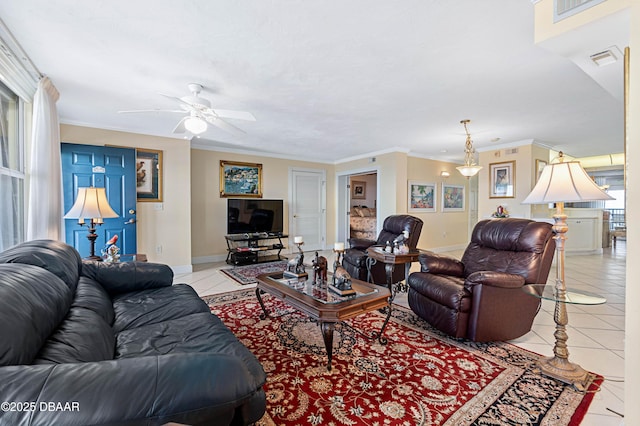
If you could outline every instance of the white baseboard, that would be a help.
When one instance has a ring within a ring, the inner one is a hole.
[[[200,264],[207,263],[222,262],[226,261],[226,255],[213,255],[211,256],[193,257],[192,260],[192,264]]]
[[[181,265],[177,266],[170,266],[173,271],[175,275],[180,274],[192,273],[193,271],[192,265]]]
[[[467,246],[467,244],[457,244],[459,245],[445,246],[433,248],[427,250],[435,253],[449,252],[450,251],[465,250]]]

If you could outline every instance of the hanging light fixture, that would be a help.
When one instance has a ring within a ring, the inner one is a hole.
[[[464,176],[468,178],[476,175],[482,168],[482,166],[476,165],[474,157],[475,151],[472,146],[471,136],[467,128],[467,124],[471,121],[465,118],[465,120],[461,120],[461,124],[464,126],[466,134],[465,152],[464,165],[455,168]]]
[[[206,121],[192,112],[190,116],[184,120],[184,126],[187,130],[195,135],[201,134],[207,130],[208,126]]]

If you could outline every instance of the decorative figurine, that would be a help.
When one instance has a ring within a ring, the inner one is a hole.
[[[304,254],[301,248],[304,243],[301,236],[294,237],[294,242],[298,247],[299,252],[295,258],[288,261],[285,271],[283,273],[283,277],[293,277],[298,278],[309,277],[305,270],[305,265],[303,264],[304,258]]]
[[[118,240],[118,235],[116,234],[106,243],[105,247],[101,251],[104,261],[111,263],[119,262],[120,258],[120,254],[119,253],[120,249],[115,245]]]
[[[401,235],[400,235],[394,239],[394,252],[402,254],[405,254],[409,252],[409,247],[406,245],[408,241],[409,237],[409,232],[406,230],[404,230]]]
[[[328,263],[326,257],[322,256],[318,256],[318,252],[316,252],[315,257],[312,261],[312,265],[314,273],[313,280],[315,283],[318,279],[322,282],[327,282],[327,271]]]
[[[338,294],[343,296],[352,295],[356,293],[351,284],[351,277],[344,267],[338,266],[333,274],[333,278],[332,283],[327,284],[328,289],[337,293]]]

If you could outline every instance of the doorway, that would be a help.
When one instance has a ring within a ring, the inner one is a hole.
[[[304,250],[324,250],[326,243],[326,171],[317,169],[297,168],[289,168],[289,246],[293,248],[294,236],[302,236],[304,240]]]
[[[379,196],[378,168],[354,170],[340,172],[337,176],[337,211],[336,226],[337,230],[336,241],[348,242],[350,238],[359,238],[376,239],[380,228],[377,210],[380,201]]]
[[[114,235],[118,235],[118,245],[123,254],[137,254],[136,201],[136,179],[135,148],[123,148],[61,143],[61,154],[63,185],[64,211],[69,211],[74,203],[79,187],[105,187],[108,201],[114,211],[120,215],[116,218],[105,218],[103,225],[96,227],[96,254]],[[77,219],[65,219],[65,242],[75,248],[83,255],[90,253],[86,227],[79,225]]]

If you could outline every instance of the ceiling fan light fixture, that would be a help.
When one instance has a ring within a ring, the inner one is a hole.
[[[205,120],[199,117],[195,116],[191,116],[185,119],[184,125],[187,130],[195,135],[201,134],[207,130],[208,126]]]
[[[461,121],[465,129],[466,135],[465,152],[464,165],[455,168],[464,176],[468,178],[476,175],[483,167],[476,164],[474,157],[475,151],[472,145],[472,142],[470,134],[467,128],[467,124],[471,121],[466,119]]]

